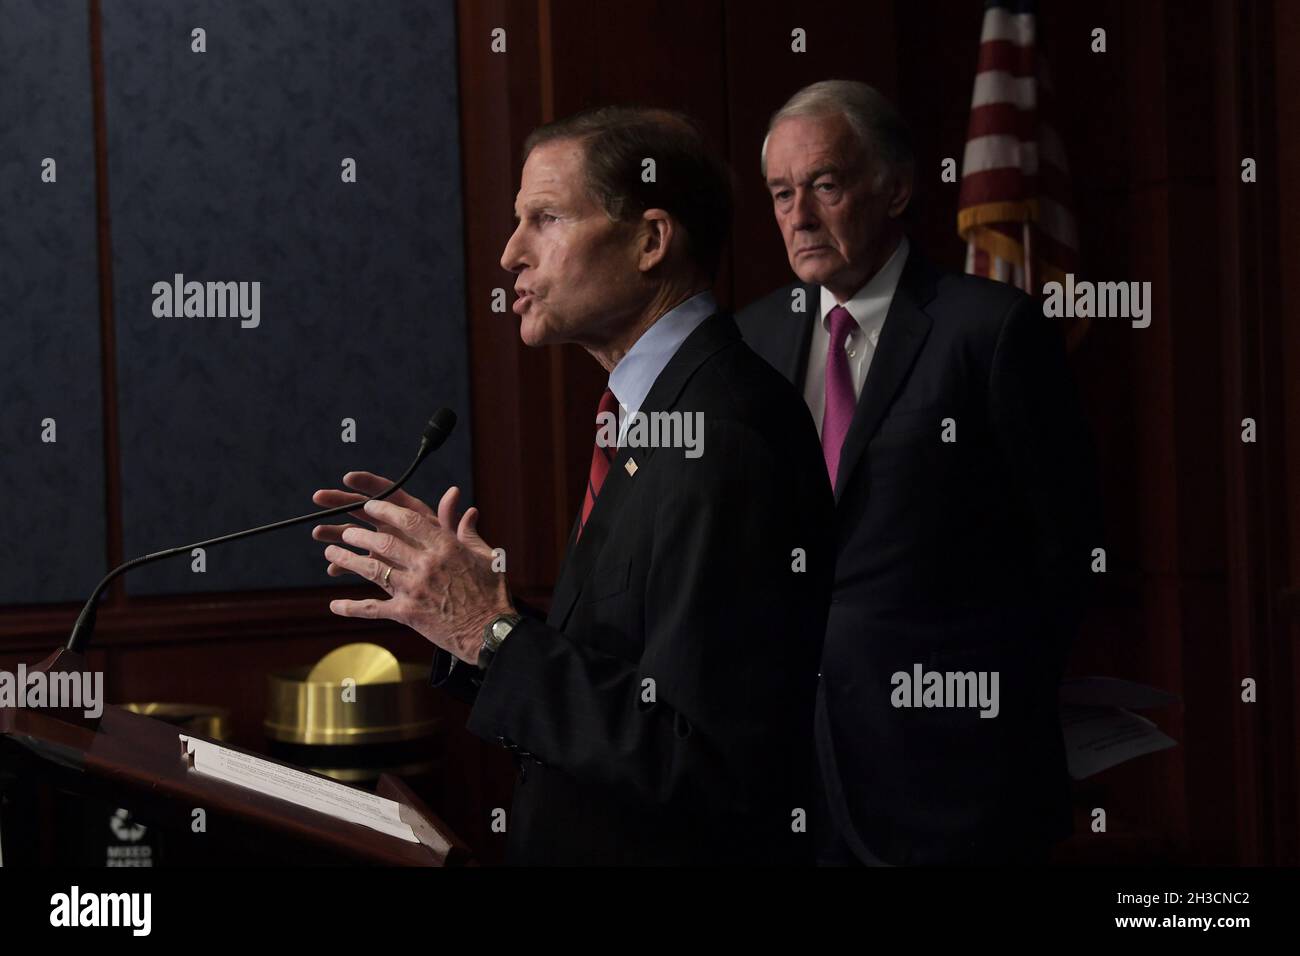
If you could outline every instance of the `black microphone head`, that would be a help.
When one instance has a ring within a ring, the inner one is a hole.
[[[423,438],[427,445],[426,452],[432,452],[441,446],[447,439],[453,431],[457,421],[457,415],[449,408],[443,407],[436,411],[429,420],[423,432]]]

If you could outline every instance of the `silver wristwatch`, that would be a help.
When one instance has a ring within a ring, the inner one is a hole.
[[[485,626],[483,640],[478,657],[478,665],[480,669],[486,670],[496,652],[513,629],[523,618],[517,614],[498,615]]]

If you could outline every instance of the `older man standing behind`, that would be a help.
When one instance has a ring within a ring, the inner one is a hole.
[[[822,437],[825,466],[836,498],[837,568],[818,697],[817,741],[830,822],[819,856],[826,863],[940,863],[1044,860],[1051,842],[1069,829],[1069,804],[1056,695],[1096,531],[1090,443],[1073,394],[1060,338],[1029,297],[1009,286],[937,270],[910,243],[900,222],[912,196],[914,163],[906,127],[890,103],[866,84],[830,80],[800,90],[771,118],[761,165],[796,283],[778,290],[737,316],[745,339],[802,391]]]
[[[624,413],[617,446],[596,440],[589,480],[546,622],[517,615],[504,576],[491,571],[492,549],[477,535],[475,509],[460,517],[452,488],[435,512],[409,496],[365,505],[376,529],[320,527],[316,537],[370,550],[366,557],[334,544],[327,549],[332,573],[357,572],[392,593],[388,601],[333,602],[337,614],[398,619],[437,645],[434,682],[474,696],[469,729],[512,750],[521,766],[507,823],[509,861],[533,864],[812,862],[807,820],[814,776],[811,719],[833,567],[832,506],[815,431],[796,391],[743,343],[733,319],[720,313],[709,292],[730,221],[729,177],[688,121],[667,112],[610,108],[549,124],[529,137],[516,209],[518,225],[501,258],[515,276],[522,341],[531,346],[578,342],[611,374],[599,410]],[[647,447],[635,438],[636,413],[703,422],[690,447]],[[344,483],[371,494],[386,484],[374,475],[352,473]],[[325,506],[358,500],[345,491],[321,491],[314,500]]]

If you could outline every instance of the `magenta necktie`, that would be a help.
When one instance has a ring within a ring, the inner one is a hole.
[[[844,306],[837,306],[829,312],[829,340],[825,370],[825,404],[822,431],[824,455],[832,488],[835,488],[842,447],[854,413],[856,402],[851,373],[844,345],[849,334],[856,326],[855,320]]]

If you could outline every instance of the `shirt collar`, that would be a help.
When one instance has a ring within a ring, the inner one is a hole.
[[[706,291],[689,298],[663,315],[641,335],[612,371],[609,378],[609,387],[627,414],[631,415],[640,409],[655,381],[682,344],[702,322],[718,310],[712,293]]]
[[[844,306],[858,325],[869,334],[878,333],[883,324],[906,261],[909,250],[909,241],[904,235],[888,260]],[[820,290],[821,320],[823,327],[829,331],[829,312],[838,305],[834,295],[823,285]]]

